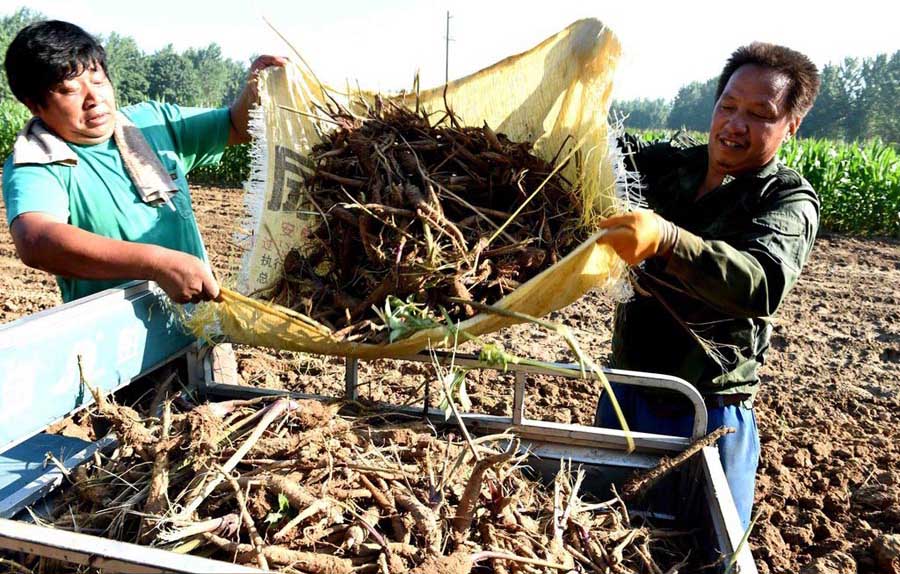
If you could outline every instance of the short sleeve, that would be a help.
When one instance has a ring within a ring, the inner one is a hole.
[[[41,212],[51,215],[63,222],[67,222],[69,218],[69,197],[65,187],[57,172],[58,167],[39,165],[26,165],[14,166],[10,157],[3,166],[2,191],[8,225],[12,224],[16,217],[26,212]]]
[[[195,168],[215,164],[219,162],[227,144],[231,126],[230,113],[228,108],[213,109],[186,107],[169,104],[158,104],[161,113],[170,127],[176,153],[181,156],[186,173]]]

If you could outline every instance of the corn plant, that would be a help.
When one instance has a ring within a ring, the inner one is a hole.
[[[821,227],[831,231],[859,235],[884,235],[900,237],[900,155],[895,144],[887,144],[877,139],[864,142],[845,142],[811,138],[790,139],[780,148],[779,157],[784,164],[798,171],[816,190],[821,201]],[[669,140],[675,132],[664,130],[648,130],[638,134],[646,141]],[[687,133],[700,143],[706,143],[709,134],[698,132]]]
[[[821,219],[823,227],[830,230],[855,234],[900,236],[900,156],[894,148],[877,140],[864,143],[843,143],[826,140],[802,139],[788,141],[781,149],[782,161],[802,174],[818,192],[821,202]]]
[[[189,176],[190,183],[234,187],[240,187],[248,177],[250,161],[249,154],[249,144],[240,145],[227,147],[220,162],[215,165],[199,168],[192,170]]]
[[[5,99],[7,100],[0,100],[0,167],[11,152],[15,140],[15,136],[24,125],[31,115],[27,108],[18,102],[13,100]]]

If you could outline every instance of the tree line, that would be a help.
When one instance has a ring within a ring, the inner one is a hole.
[[[175,51],[171,44],[151,54],[144,54],[133,38],[113,32],[108,36],[98,38],[106,51],[109,74],[116,91],[117,103],[121,106],[152,100],[174,103],[187,106],[217,107],[228,105],[236,98],[245,81],[250,59],[246,64],[223,57],[220,47],[214,43],[204,48],[190,48],[180,53]],[[45,19],[43,15],[27,8],[21,8],[9,16],[0,17],[0,54],[5,55],[7,47],[21,28],[32,22]],[[0,75],[0,105],[14,100],[5,73]]]
[[[900,116],[897,112],[897,103],[900,99],[900,50],[890,55],[882,54],[869,58],[847,58],[839,64],[828,64],[821,69],[821,88],[815,104],[801,125],[798,135],[847,141],[876,139],[896,145],[900,142]],[[625,117],[625,128],[630,129],[683,129],[708,132],[718,78],[712,78],[704,82],[693,82],[682,87],[673,100],[657,99],[640,99],[613,102],[612,113],[616,117]]]
[[[213,43],[204,48],[191,48],[179,53],[170,45],[152,54],[143,53],[132,38],[113,33],[100,39],[107,52],[109,72],[117,93],[118,103],[123,106],[151,99],[191,106],[221,106],[230,104],[238,94],[246,77],[248,64],[224,58],[218,45]],[[846,58],[842,63],[826,65],[821,71],[822,85],[817,101],[800,128],[800,136],[850,141],[878,138],[893,145],[900,143],[900,116],[897,112],[898,90],[900,83],[900,50],[891,55],[883,54],[870,58]],[[680,89],[674,99],[640,99],[613,102],[611,113],[616,117],[625,117],[626,129],[683,129],[707,132],[714,102],[717,77],[703,82],[691,82]],[[0,54],[5,54],[7,46],[22,27],[33,21],[44,19],[43,15],[27,8],[20,8],[10,16],[0,17]],[[14,100],[5,77],[3,73],[0,77],[0,108]]]

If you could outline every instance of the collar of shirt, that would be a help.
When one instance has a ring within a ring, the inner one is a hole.
[[[678,168],[679,194],[679,201],[695,201],[696,194],[706,175],[708,164],[708,154],[706,145],[699,145],[683,151],[688,157],[688,161]],[[706,194],[703,200],[719,192],[736,184],[747,183],[768,178],[778,171],[778,158],[773,158],[770,162],[753,171],[744,173],[737,176],[726,175],[721,185]],[[749,185],[748,190],[753,189],[756,185]],[[763,191],[760,186],[759,191]]]

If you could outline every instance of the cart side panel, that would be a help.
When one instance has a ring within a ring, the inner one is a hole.
[[[113,289],[0,326],[0,454],[31,436],[53,422],[92,402],[85,382],[106,391],[113,391],[185,351],[193,342],[164,304],[159,288],[149,282],[134,282],[122,288]]]

